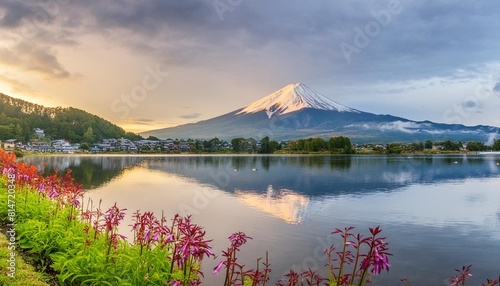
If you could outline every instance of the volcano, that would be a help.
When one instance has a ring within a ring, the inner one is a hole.
[[[414,121],[396,116],[375,114],[358,110],[341,104],[313,90],[301,83],[291,84],[256,101],[242,108],[214,118],[198,122],[167,128],[143,132],[142,136],[155,136],[159,138],[210,139],[215,137],[226,140],[239,137],[260,139],[267,136],[273,140],[288,140],[312,137],[318,137],[327,138],[337,136],[347,136],[355,143],[378,142],[410,142],[428,140],[478,141],[483,142],[496,138],[500,128],[491,126],[466,126],[459,124],[452,124],[436,123],[429,121]]]

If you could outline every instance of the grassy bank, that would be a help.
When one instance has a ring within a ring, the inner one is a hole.
[[[28,285],[33,286],[48,286],[50,285],[48,281],[50,281],[49,277],[45,274],[35,271],[34,267],[26,263],[25,262],[18,252],[16,252],[16,261],[15,278],[8,275],[12,272],[8,269],[10,263],[8,261],[11,255],[12,251],[8,248],[9,242],[4,234],[0,232],[0,285],[20,286],[24,286]],[[0,188],[1,192],[7,191],[3,188]]]
[[[124,285],[162,285],[183,286],[200,285],[203,273],[220,272],[226,286],[240,285],[265,286],[269,279],[271,270],[267,252],[264,260],[259,257],[251,270],[238,262],[237,254],[250,237],[240,231],[229,236],[230,246],[216,258],[220,261],[214,269],[201,269],[203,258],[213,259],[215,255],[211,249],[211,240],[205,239],[205,232],[202,227],[193,223],[190,216],[184,217],[176,215],[171,220],[148,211],[132,213],[131,237],[127,238],[118,232],[118,227],[125,217],[126,210],[118,208],[116,202],[109,210],[101,209],[101,202],[82,201],[83,191],[68,172],[64,174],[41,175],[34,166],[18,162],[13,154],[4,152],[0,148],[0,224],[7,235],[0,240],[1,268],[0,285],[47,285],[47,275],[34,272],[32,268],[21,261],[20,256],[16,254],[17,263],[14,276],[9,268],[13,243],[16,249],[28,254],[29,260],[39,271],[49,273],[62,285]],[[323,285],[366,285],[373,275],[377,275],[390,268],[387,238],[381,236],[382,229],[378,226],[370,229],[368,236],[353,231],[354,226],[331,231],[342,243],[325,248],[327,278],[310,269],[301,273],[290,270],[276,285],[281,286]],[[464,267],[448,280],[455,286],[465,285],[465,281],[470,275],[470,266]],[[500,286],[500,277],[496,280],[487,280],[487,286]],[[9,232],[11,223],[15,223],[15,232]],[[404,285],[410,285],[407,278]]]

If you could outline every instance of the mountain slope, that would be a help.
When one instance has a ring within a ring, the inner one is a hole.
[[[50,108],[11,97],[0,93],[0,140],[13,139],[17,139],[25,142],[30,140],[34,134],[34,128],[40,128],[44,130],[46,135],[53,139],[66,139],[72,142],[79,142],[91,139],[95,141],[105,138],[118,138],[123,137],[126,133],[122,128],[102,118],[79,109],[71,108]],[[88,133],[88,138],[84,138],[85,133],[91,128],[92,136]]]
[[[349,136],[355,142],[392,142],[397,141],[438,140],[487,141],[497,136],[500,131],[498,127],[484,126],[476,126],[472,127],[456,124],[443,124],[426,121],[413,121],[403,118],[390,115],[379,115],[362,111],[342,105],[312,90],[303,84],[298,83],[287,86],[245,107],[205,121],[145,132],[140,135],[147,136],[151,135],[161,138],[183,138],[204,139],[216,137],[227,140],[237,137],[252,137],[258,139],[268,136],[276,140],[283,140],[313,137]]]

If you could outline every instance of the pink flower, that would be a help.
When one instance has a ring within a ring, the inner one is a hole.
[[[222,261],[214,268],[214,272],[212,273],[217,274],[218,274],[222,268],[226,263],[226,261]]]
[[[252,239],[252,237],[246,236],[245,233],[241,232],[236,232],[238,233],[233,233],[233,234],[229,236],[229,240],[230,240],[233,247],[237,249],[239,247],[247,242],[247,239]]]
[[[178,280],[173,280],[172,282],[171,280],[171,285],[174,286],[181,286],[182,284],[182,282]]]

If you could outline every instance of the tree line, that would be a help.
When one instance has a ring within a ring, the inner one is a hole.
[[[433,142],[430,140],[423,142],[416,142],[408,144],[399,143],[395,143],[387,144],[386,147],[385,152],[390,154],[407,153],[417,152],[434,149],[434,150],[451,151],[468,151],[472,152],[491,151],[500,151],[500,140],[494,140],[493,145],[486,145],[485,143],[477,141],[470,141],[464,144],[463,142],[459,141],[453,141],[449,140],[443,141]]]
[[[500,140],[495,140],[491,146],[484,143],[476,141],[470,141],[465,144],[459,141],[453,141],[449,140],[433,142],[430,139],[424,142],[398,143],[379,144],[369,143],[362,146],[355,144],[353,145],[348,137],[340,136],[330,138],[326,140],[322,138],[312,138],[283,141],[272,140],[267,136],[259,140],[240,137],[231,139],[230,141],[223,140],[216,137],[208,140],[192,139],[183,140],[175,139],[174,144],[181,144],[182,141],[189,145],[191,153],[256,153],[261,154],[284,153],[295,153],[299,154],[306,153],[352,154],[360,150],[383,154],[417,153],[431,150],[438,151],[469,151],[473,152],[484,151],[500,151]],[[149,136],[149,140],[161,141],[158,137]],[[150,151],[163,151],[161,145]],[[146,147],[143,151],[148,151],[150,147]]]
[[[240,137],[234,138],[229,141],[222,140],[216,137],[209,140],[192,139],[182,140],[176,139],[171,141],[176,145],[188,144],[190,148],[190,151],[194,153],[256,153],[261,154],[284,153],[298,153],[325,152],[339,154],[351,154],[355,152],[349,138],[343,136],[333,137],[326,140],[322,138],[312,138],[278,142],[277,140],[272,140],[267,136],[259,140],[252,138],[246,138]],[[157,144],[153,146],[145,146],[139,151],[165,151],[164,144]],[[161,141],[159,138],[151,136],[146,140]]]
[[[0,140],[16,139],[23,142],[28,142],[36,137],[34,129],[39,128],[45,131],[46,136],[53,139],[65,139],[73,143],[87,142],[90,143],[102,140],[104,138],[121,138],[121,137],[133,139],[138,138],[136,134],[128,132],[116,125],[102,118],[79,109],[73,108],[51,108],[10,97],[0,93]]]

